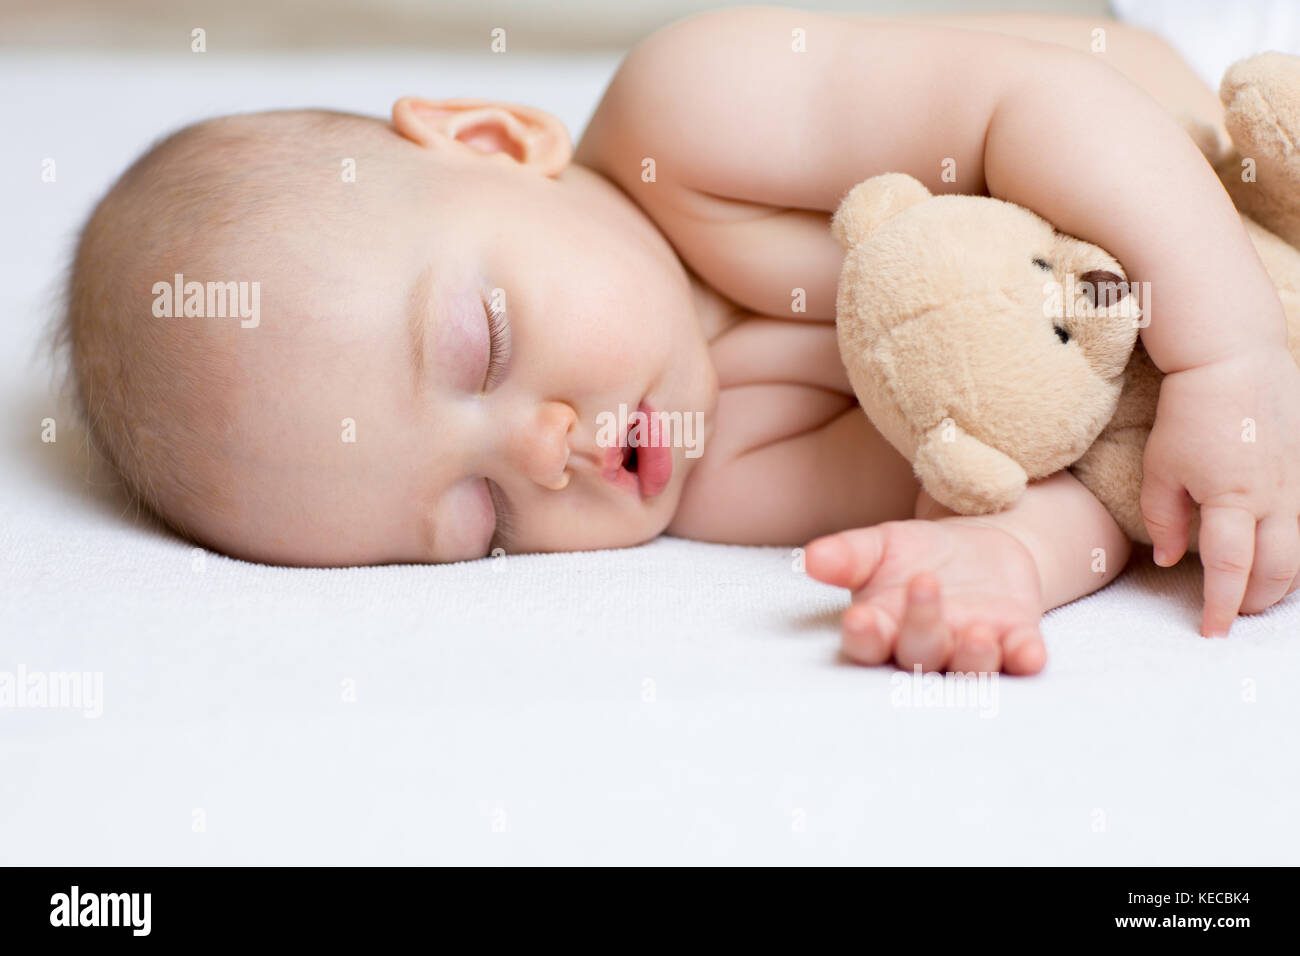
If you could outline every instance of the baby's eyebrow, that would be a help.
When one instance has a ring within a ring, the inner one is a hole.
[[[414,393],[418,399],[423,389],[429,318],[432,301],[432,283],[433,267],[429,264],[418,274],[408,297],[408,328],[413,380]]]

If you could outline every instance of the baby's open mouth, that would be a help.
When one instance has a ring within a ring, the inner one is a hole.
[[[635,421],[630,421],[619,446],[608,448],[605,459],[604,477],[613,483],[644,498],[650,498],[662,492],[670,482],[673,468],[672,448],[655,443],[654,434],[645,423],[650,421],[655,412],[643,402],[637,410],[643,425],[637,430]]]

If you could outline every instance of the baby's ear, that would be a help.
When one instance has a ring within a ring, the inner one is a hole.
[[[888,173],[871,178],[855,186],[841,203],[832,221],[832,232],[845,249],[856,245],[885,220],[907,208],[933,196],[922,183],[909,175],[900,173]]]
[[[408,96],[398,100],[393,106],[393,125],[402,136],[424,148],[458,151],[511,160],[549,176],[558,175],[572,159],[571,141],[564,124],[551,114],[533,107],[471,98],[431,100]]]

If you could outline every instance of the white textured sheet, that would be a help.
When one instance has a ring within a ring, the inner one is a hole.
[[[191,546],[130,519],[113,493],[84,487],[85,451],[50,399],[44,370],[27,362],[76,226],[113,175],[162,129],[215,112],[299,104],[381,111],[401,92],[485,94],[547,105],[576,129],[585,121],[615,60],[529,62],[515,55],[471,61],[416,57],[235,60],[212,53],[169,61],[6,56],[0,63],[4,137],[0,149],[0,315],[8,332],[0,359],[0,670],[103,672],[103,716],[90,719],[73,710],[0,708],[0,863],[501,862],[1283,863],[1297,861],[1295,728],[1299,717],[1300,600],[1239,623],[1227,641],[1196,637],[1200,591],[1196,569],[1133,568],[1108,590],[1048,616],[1049,669],[1037,680],[1001,680],[983,708],[902,708],[896,674],[836,662],[836,618],[847,597],[797,574],[787,551],[709,546],[666,539],[632,551],[522,557],[456,566],[299,570],[260,567],[208,554],[197,565]],[[60,416],[60,442],[41,444],[40,421]],[[57,159],[57,184],[39,181],[43,158]]]

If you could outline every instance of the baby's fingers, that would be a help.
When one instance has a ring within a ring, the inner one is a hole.
[[[881,609],[868,604],[855,604],[846,609],[843,616],[842,650],[845,656],[859,664],[878,665],[886,663],[892,656],[897,627],[890,615]]]
[[[1045,665],[1047,657],[1046,648],[1040,630],[1035,625],[1023,625],[1014,629],[1003,639],[1003,666],[1007,673],[1021,675],[1030,675],[1039,673]]]
[[[1241,609],[1243,613],[1254,613],[1272,606],[1290,591],[1300,565],[1300,527],[1294,517],[1268,516],[1259,522],[1256,531],[1254,560]]]
[[[816,539],[807,545],[804,556],[805,568],[809,575],[822,582],[856,591],[865,585],[875,573],[884,557],[885,550],[883,533],[876,527],[850,530]]]
[[[1254,556],[1256,519],[1251,513],[1239,507],[1225,506],[1203,506],[1201,510],[1201,524],[1199,547],[1204,568],[1204,603],[1202,630],[1203,636],[1226,636],[1241,606],[1250,576]]]
[[[917,574],[909,584],[907,591],[907,605],[899,628],[895,651],[895,659],[899,666],[909,670],[918,665],[925,671],[936,671],[944,668],[952,652],[954,643],[951,629],[943,617],[939,582],[932,574]]]
[[[1178,562],[1186,551],[1189,543],[1190,524],[1194,503],[1180,482],[1165,480],[1150,464],[1144,463],[1144,477],[1140,494],[1140,509],[1144,523],[1153,543],[1153,555],[1157,565],[1170,566]]]
[[[1002,668],[1001,649],[995,629],[986,624],[978,623],[968,627],[958,637],[956,647],[948,663],[948,671],[958,673],[972,673],[983,674],[997,672]]]

